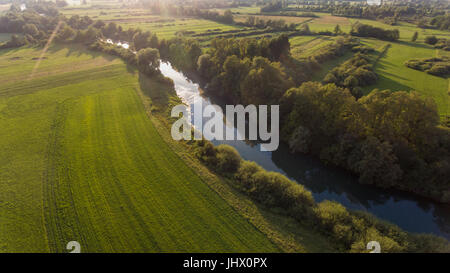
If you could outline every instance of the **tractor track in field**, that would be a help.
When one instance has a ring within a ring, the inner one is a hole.
[[[63,252],[67,243],[74,240],[80,242],[85,249],[88,244],[82,235],[78,212],[75,207],[75,203],[70,185],[66,189],[59,184],[58,169],[57,159],[61,156],[61,137],[64,126],[66,115],[66,101],[58,105],[55,114],[55,118],[53,122],[49,138],[47,152],[47,159],[46,168],[43,181],[43,207],[44,225],[47,236],[48,246],[51,252]],[[66,217],[70,214],[70,217]]]

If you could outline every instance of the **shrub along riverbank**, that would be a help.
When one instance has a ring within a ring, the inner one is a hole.
[[[239,154],[233,147],[226,145],[221,145],[214,147],[209,141],[199,141],[198,146],[198,157],[213,170],[231,180],[234,187],[244,193],[257,202],[262,204],[269,209],[275,209],[316,230],[323,234],[339,246],[341,250],[353,252],[367,252],[366,246],[368,241],[378,241],[382,247],[382,252],[442,252],[446,253],[450,251],[450,245],[447,240],[432,235],[412,234],[404,231],[394,225],[376,218],[371,214],[360,211],[350,211],[337,202],[327,201],[316,203],[313,198],[311,193],[302,186],[290,180],[285,176],[275,172],[268,172],[254,162],[242,160]]]

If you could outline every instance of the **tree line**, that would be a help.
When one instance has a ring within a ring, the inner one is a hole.
[[[348,89],[331,84],[322,85],[316,82],[306,82],[299,87],[288,90],[280,101],[282,138],[290,147],[293,152],[301,152],[316,155],[322,160],[351,171],[358,175],[361,183],[370,184],[388,188],[392,187],[428,196],[443,202],[450,202],[450,182],[448,178],[450,174],[450,129],[438,126],[440,121],[436,105],[432,99],[421,97],[418,93],[401,91],[393,92],[388,90],[380,91],[375,89],[367,95],[357,100]]]
[[[400,36],[399,31],[398,29],[388,30],[377,27],[371,26],[373,25],[363,24],[359,22],[354,23],[352,26],[350,34],[354,36],[365,37],[371,37],[376,38],[381,40],[394,41],[398,40]]]
[[[170,4],[162,5],[158,2],[151,4],[150,9],[153,14],[161,15],[162,14],[167,14],[171,16],[190,16],[210,20],[219,22],[227,24],[232,24],[234,21],[232,12],[229,10],[227,10],[222,14],[218,12],[205,9],[199,9],[201,8],[187,6]]]
[[[260,17],[254,16],[248,16],[245,21],[241,23],[236,23],[238,24],[250,27],[260,28],[264,29],[269,27],[275,30],[294,31],[296,31],[295,30],[297,26],[295,23],[287,24],[284,19],[283,21],[282,19],[276,20],[269,19],[267,20]]]
[[[439,57],[434,58],[418,59],[414,59],[406,61],[405,65],[410,68],[428,73],[436,76],[445,77],[445,78],[450,76],[450,57],[444,57],[437,58]]]

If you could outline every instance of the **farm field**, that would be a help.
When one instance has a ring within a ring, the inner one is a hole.
[[[118,24],[125,28],[140,28],[145,31],[149,30],[154,33],[161,39],[169,39],[175,37],[179,33],[186,31],[195,34],[202,33],[215,30],[220,31],[236,30],[243,29],[243,27],[233,25],[229,25],[216,22],[208,20],[200,19],[186,18],[180,19],[176,18],[173,22],[166,22],[162,23],[158,22],[151,23],[143,22],[130,22],[124,23],[118,22]]]
[[[393,26],[377,21],[373,20],[361,19],[354,19],[349,19],[352,24],[358,21],[363,24],[367,24],[385,29],[398,29],[400,33],[400,40],[408,42],[411,41],[413,34],[417,31],[419,35],[417,41],[419,42],[423,42],[426,36],[434,35],[439,38],[445,38],[450,39],[450,34],[448,31],[444,31],[435,29],[423,29],[419,28],[415,25],[404,22],[399,22],[398,25]]]
[[[66,252],[65,246],[70,240],[80,241],[83,252],[203,252],[214,251],[237,252],[273,252],[278,250],[264,235],[237,213],[176,156],[159,135],[146,114],[142,102],[137,93],[139,89],[139,74],[122,62],[74,47],[67,48],[52,47],[40,65],[47,72],[26,79],[34,67],[23,63],[40,55],[40,48],[26,48],[0,51],[0,64],[8,60],[9,66],[0,66],[0,82],[10,81],[0,87],[0,149],[2,153],[0,160],[0,252],[26,251],[31,252]],[[73,71],[59,69],[68,58],[80,59],[79,64]],[[94,63],[100,67],[91,66],[90,62]],[[163,88],[155,83],[154,88]]]
[[[292,56],[295,58],[305,58],[314,54],[314,52],[331,43],[335,40],[335,37],[325,36],[299,36],[290,39]]]
[[[313,13],[320,17],[314,19],[309,22],[308,23],[310,30],[313,31],[317,32],[322,31],[333,31],[337,24],[338,25],[339,25],[342,31],[347,33],[350,32],[351,28],[351,22],[348,18],[335,16],[325,13],[324,13],[315,12]]]
[[[146,20],[150,21],[157,20],[163,18],[162,16],[152,15],[148,10],[140,9],[128,9],[124,10],[117,7],[105,8],[92,8],[89,6],[70,6],[61,10],[61,12],[65,15],[69,17],[74,15],[83,16],[88,16],[96,20],[112,21],[121,20]]]
[[[244,7],[232,8],[228,9],[231,10],[233,13],[240,14],[253,14],[260,13],[260,6],[258,6],[252,5],[254,6]],[[212,10],[221,13],[225,12],[227,9],[210,9]]]
[[[2,14],[4,12],[9,10],[10,8],[10,4],[0,4],[0,14]]]
[[[375,88],[382,89],[389,89],[395,91],[401,90],[408,91],[414,90],[425,96],[428,96],[434,99],[436,103],[441,116],[450,115],[450,101],[448,92],[449,80],[445,78],[434,76],[421,71],[414,70],[409,68],[404,65],[405,61],[416,58],[427,58],[434,57],[438,54],[444,54],[444,51],[435,49],[425,44],[421,44],[408,42],[393,42],[385,55],[379,61],[374,68],[379,78],[375,85],[365,87],[364,91],[369,92]],[[364,43],[378,49],[389,42],[385,42],[373,39],[363,39]]]
[[[313,18],[305,17],[286,16],[266,15],[256,15],[253,17],[265,20],[283,20],[288,24],[292,23],[299,24],[312,19]],[[249,16],[250,15],[235,15],[233,19],[237,22],[245,22]]]

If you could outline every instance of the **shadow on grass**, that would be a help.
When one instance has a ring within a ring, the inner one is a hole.
[[[78,57],[84,54],[86,54],[94,58],[101,57],[105,58],[106,60],[111,61],[119,57],[100,52],[91,50],[89,50],[85,45],[81,44],[69,44],[58,43],[51,45],[48,50],[48,53],[56,53],[62,50],[67,49],[68,49],[68,53],[67,51],[66,56],[67,57],[73,56]]]
[[[152,111],[158,111],[166,109],[173,103],[177,102],[178,105],[182,101],[179,99],[173,86],[166,81],[164,81],[162,77],[154,76],[148,76],[138,71],[139,75],[139,85],[141,90],[143,94],[151,100],[152,107]],[[135,72],[138,69],[133,68]]]
[[[412,47],[417,48],[429,49],[433,49],[435,48],[426,44],[419,43],[406,41],[397,41],[393,43],[395,44],[399,44],[400,45]]]

